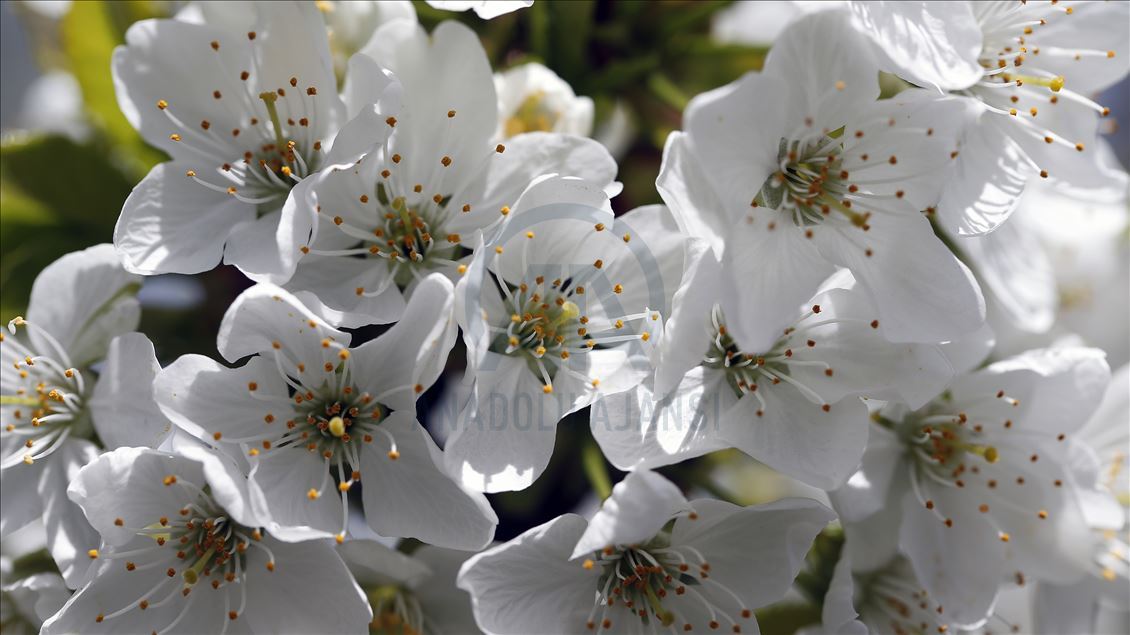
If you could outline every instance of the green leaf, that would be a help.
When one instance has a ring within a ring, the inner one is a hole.
[[[114,226],[123,202],[131,190],[133,180],[108,161],[106,148],[96,144],[81,145],[63,136],[50,135],[22,138],[4,143],[0,148],[0,254],[0,318],[5,320],[23,312],[35,277],[43,268],[65,253],[110,240]]]
[[[119,29],[116,22],[126,24],[147,14],[141,9],[145,3],[112,3],[90,0],[74,3],[60,24],[62,46],[71,70],[81,88],[88,115],[94,125],[105,134],[123,151],[121,158],[139,179],[153,165],[163,159],[161,153],[147,146],[119,110],[111,73],[111,61],[114,48],[123,41],[122,36],[124,29]]]

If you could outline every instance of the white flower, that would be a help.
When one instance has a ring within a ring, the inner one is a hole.
[[[40,517],[47,527],[48,545],[66,581],[73,587],[80,583],[90,562],[81,555],[98,540],[78,508],[65,498],[67,485],[81,467],[98,455],[97,437],[105,447],[155,445],[164,437],[166,423],[153,406],[150,388],[157,365],[152,346],[143,335],[129,332],[138,325],[139,309],[135,296],[140,278],[123,270],[111,245],[105,244],[63,256],[42,271],[33,284],[27,318],[17,317],[8,324],[9,333],[0,333],[2,387],[0,445],[3,507],[0,517],[0,535],[4,536]],[[97,375],[91,367],[105,360]]]
[[[451,11],[464,11],[471,9],[482,19],[487,20],[533,5],[534,0],[427,0],[427,4],[434,8]]]
[[[67,602],[63,609],[45,624],[42,633],[224,633],[228,631],[264,633],[363,632],[371,618],[364,596],[331,545],[324,542],[289,544],[261,531],[262,521],[249,505],[246,481],[233,461],[190,441],[177,448],[183,455],[138,448],[122,448],[101,456],[81,471],[68,492],[102,536],[102,546],[88,553],[97,566],[97,576]]]
[[[1048,349],[1005,360],[958,378],[949,389],[925,407],[913,412],[889,405],[876,413],[862,467],[832,499],[845,521],[848,542],[860,547],[852,558],[861,569],[870,569],[888,560],[897,548],[905,552],[923,586],[956,624],[975,627],[988,615],[1004,575],[1063,583],[1076,582],[1084,573],[1078,563],[1090,558],[1091,543],[1082,505],[1103,493],[1076,476],[1086,470],[1086,457],[1077,450],[1076,434],[1095,409],[1110,377],[1101,352],[1091,349]]]
[[[430,36],[415,22],[398,20],[380,27],[362,53],[353,57],[351,80],[382,76],[377,64],[395,73],[403,89],[401,112],[379,125],[391,136],[357,165],[327,172],[314,187],[314,203],[302,209],[314,231],[296,272],[286,287],[293,292],[312,291],[311,306],[331,323],[350,327],[399,320],[409,288],[430,271],[443,271],[451,275],[477,232],[502,218],[535,176],[557,173],[588,178],[601,187],[612,187],[617,165],[601,145],[590,139],[557,134],[535,133],[519,135],[502,144],[492,140],[500,116],[489,63],[477,34],[456,22],[441,23]]]
[[[884,338],[884,328],[865,292],[846,274],[831,281],[801,309],[794,310],[792,323],[772,346],[745,352],[730,334],[719,281],[723,272],[709,247],[696,253],[675,296],[675,307],[662,336],[655,379],[630,392],[605,399],[591,408],[591,430],[611,462],[622,469],[667,465],[718,449],[736,447],[783,473],[824,489],[836,489],[856,470],[866,442],[867,409],[858,396],[898,400],[919,408],[944,388],[954,375],[951,365],[940,345],[891,343]],[[749,274],[738,270],[739,279]]]
[[[347,67],[348,60],[368,43],[377,29],[387,22],[398,19],[405,19],[416,22],[416,11],[409,0],[335,0],[318,4],[329,30],[329,39],[335,62],[335,68],[339,76],[343,76]]]
[[[831,0],[812,1],[796,0],[761,0],[759,1],[740,1],[718,12],[714,17],[711,24],[711,38],[722,43],[766,47],[770,46],[790,23],[798,18],[811,12],[835,7],[842,3]]]
[[[1113,495],[1114,500],[1101,496],[1088,498],[1084,510],[1097,539],[1090,557],[1081,564],[1089,574],[1075,584],[1065,585],[1042,583],[1038,586],[1034,612],[1042,632],[1104,632],[1097,622],[1103,607],[1124,615],[1130,611],[1130,604],[1125,593],[1130,575],[1130,540],[1127,517],[1130,506],[1130,486],[1126,477],[1127,463],[1130,458],[1130,430],[1126,425],[1127,414],[1130,410],[1130,367],[1124,366],[1114,374],[1100,405],[1088,423],[1079,431],[1078,438],[1087,446],[1081,451],[1097,455],[1097,462],[1088,457],[1078,463],[1096,470],[1076,475],[1081,480],[1094,480],[1104,490]]]
[[[381,536],[412,536],[434,544],[466,549],[480,548],[490,541],[497,520],[483,496],[464,492],[443,472],[441,453],[415,418],[415,399],[438,378],[455,337],[451,283],[439,275],[421,281],[400,322],[377,339],[349,349],[350,336],[325,324],[288,292],[270,285],[259,285],[243,293],[227,311],[218,338],[219,353],[230,362],[253,356],[245,365],[231,369],[200,355],[183,356],[160,373],[153,388],[158,404],[174,423],[197,437],[240,454],[250,463],[249,479],[264,495],[273,533],[284,541],[333,536],[343,541],[348,519],[348,491],[360,480],[367,523]]]
[[[4,632],[16,635],[32,635],[38,633],[44,621],[56,613],[65,603],[70,596],[70,592],[60,576],[52,573],[37,573],[6,584],[0,589],[0,622],[4,627]]]
[[[584,136],[592,135],[594,105],[591,98],[576,95],[570,85],[548,68],[534,61],[514,67],[494,76],[495,88],[498,96],[499,122],[497,137],[504,140],[524,132],[556,132]]]
[[[990,231],[1007,218],[1025,181],[1037,174],[1058,180],[1065,191],[1096,190],[1125,192],[1127,177],[1121,169],[1104,164],[1096,150],[1098,119],[1110,111],[1086,97],[1116,83],[1127,73],[1127,41],[1120,29],[1110,26],[1130,21],[1126,2],[1065,3],[1012,1],[932,3],[924,2],[851,3],[860,31],[871,37],[885,67],[917,85],[930,86],[964,97],[967,103],[960,155],[939,205],[939,220],[958,234],[977,234]]]
[[[458,585],[471,594],[478,625],[488,633],[548,633],[693,631],[758,632],[753,610],[782,599],[794,579],[814,536],[834,517],[828,509],[813,500],[788,499],[765,505],[745,508],[713,499],[686,500],[674,485],[659,475],[643,471],[629,474],[590,522],[570,513],[532,529],[513,540],[472,557],[459,572]]]
[[[471,609],[470,597],[454,585],[460,567],[472,554],[423,544],[412,552],[411,556],[392,550],[378,542],[370,540],[350,540],[339,547],[338,551],[368,598],[374,614],[374,622],[377,632],[432,633],[440,635],[461,635],[478,632]]]
[[[616,219],[606,196],[597,186],[581,180],[553,176],[537,181],[521,197],[496,236],[478,249],[469,269],[456,288],[457,315],[468,350],[468,376],[474,379],[472,394],[444,451],[450,470],[468,486],[487,492],[522,489],[538,477],[552,455],[556,426],[561,418],[605,396],[626,390],[641,382],[652,369],[648,355],[683,264],[683,239],[666,209],[659,206],[639,208]]]
[[[115,231],[115,245],[128,270],[138,273],[195,273],[212,268],[222,260],[255,277],[288,276],[309,229],[294,225],[292,217],[310,185],[295,185],[322,167],[352,159],[385,133],[371,107],[338,136],[346,118],[346,104],[339,98],[324,26],[313,4],[287,2],[251,6],[254,17],[238,10],[230,18],[248,21],[217,26],[173,20],[148,20],[135,23],[126,34],[126,45],[115,50],[113,70],[119,102],[125,116],[147,141],[168,153],[174,160],[155,166],[126,201]],[[347,92],[354,116],[362,112],[361,105],[375,103],[387,79],[368,78],[376,93]]]
[[[803,17],[786,30],[768,56],[763,74],[750,73],[732,84],[695,97],[686,111],[686,133],[670,136],[657,185],[686,232],[709,240],[723,260],[728,292],[741,310],[729,312],[727,325],[744,350],[767,350],[791,320],[794,308],[808,300],[837,266],[850,269],[862,288],[870,294],[891,341],[943,342],[975,331],[984,320],[983,300],[972,276],[934,234],[926,216],[941,191],[937,172],[952,160],[953,102],[922,91],[906,91],[891,99],[876,102],[879,92],[877,69],[864,43],[846,25],[843,11],[824,11]]]

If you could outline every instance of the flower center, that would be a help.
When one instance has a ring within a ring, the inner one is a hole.
[[[259,81],[249,69],[230,74],[221,63],[223,70],[216,79],[217,87],[204,99],[227,107],[225,115],[236,115],[231,130],[222,130],[210,120],[204,119],[196,124],[179,117],[172,104],[163,98],[155,105],[166,117],[173,131],[168,137],[200,159],[207,171],[188,170],[185,175],[197,183],[214,191],[228,194],[245,203],[267,206],[260,209],[261,215],[269,212],[285,199],[293,185],[317,170],[322,160],[316,104],[317,86],[301,88],[297,77],[291,77],[285,86],[272,89],[262,86],[254,90]],[[246,34],[254,47],[257,43],[255,31]],[[220,42],[207,43],[213,51],[220,52]],[[254,72],[258,74],[258,62],[253,62]]]
[[[235,583],[240,590],[240,604],[228,609],[228,618],[233,621],[243,612],[246,602],[247,550],[252,547],[262,549],[268,557],[266,568],[273,573],[276,559],[270,549],[261,542],[262,534],[258,529],[246,527],[232,520],[213,499],[208,486],[201,488],[172,473],[162,479],[164,487],[176,487],[195,495],[193,501],[181,508],[176,515],[159,517],[144,527],[128,528],[136,534],[154,540],[154,545],[126,551],[117,551],[103,554],[91,549],[89,557],[121,561],[127,571],[134,573],[165,567],[164,576],[138,599],[109,614],[98,614],[94,620],[98,623],[113,619],[136,609],[143,610],[160,608],[179,596],[189,598],[198,584],[206,583],[214,590]],[[168,632],[183,618],[194,600],[190,598],[178,617],[160,632]],[[175,549],[175,560],[171,563],[160,551]],[[123,528],[125,520],[117,517],[114,524]]]
[[[383,585],[367,590],[366,594],[373,611],[374,618],[369,627],[370,635],[419,635],[424,632],[425,618],[420,603],[411,591],[395,585]]]
[[[527,132],[551,132],[562,114],[550,107],[544,91],[538,90],[528,95],[522,102],[511,116],[506,120],[504,128],[505,136],[510,137]]]
[[[870,212],[860,213],[852,210],[851,194],[855,194],[859,189],[847,183],[849,173],[842,169],[844,145],[843,140],[844,129],[840,128],[812,140],[799,139],[795,140],[781,139],[779,146],[778,159],[779,169],[766,180],[751,204],[754,207],[766,207],[786,213],[797,227],[806,227],[822,224],[834,213],[848,220],[856,227],[866,229]]]
[[[678,610],[678,603],[669,600],[673,595],[698,604],[709,614],[709,621],[704,626],[716,631],[723,623],[728,623],[730,632],[741,633],[740,620],[750,620],[752,613],[732,590],[710,577],[711,566],[695,548],[688,546],[675,547],[670,544],[670,529],[665,531],[643,545],[608,547],[583,562],[582,566],[588,570],[600,566],[601,573],[597,582],[597,597],[586,621],[587,630],[610,630],[613,625],[609,613],[618,604],[647,626],[655,619],[660,626],[675,628],[678,624],[683,631],[692,631],[695,626]],[[724,600],[719,603],[713,594],[716,590]]]
[[[3,453],[0,468],[6,469],[22,462],[29,465],[52,454],[71,436],[92,438],[94,431],[85,408],[88,388],[81,372],[70,366],[70,358],[59,342],[49,332],[18,316],[7,325],[11,335],[0,334],[0,340],[5,350],[3,356],[6,362],[10,360],[17,372],[15,386],[4,385],[0,403],[11,408],[3,429]],[[51,349],[49,354],[37,354],[16,336],[17,328],[21,326],[32,332]]]
[[[1114,50],[1064,47],[1055,42],[1044,47],[1040,46],[1041,32],[1051,24],[1057,24],[1074,13],[1073,7],[1058,7],[1056,2],[1046,3],[1020,3],[1013,5],[975,5],[984,43],[978,62],[984,70],[982,79],[967,92],[976,96],[994,112],[1016,117],[1027,133],[1049,144],[1057,143],[1083,152],[1085,145],[1064,138],[1052,130],[1036,123],[1040,109],[1046,105],[1053,107],[1063,98],[1079,103],[1106,117],[1111,111],[1083,95],[1071,90],[1066,77],[1043,67],[1042,61],[1052,62],[1055,68],[1062,69],[1065,58],[1079,61],[1085,58],[1115,58]],[[1046,171],[1041,171],[1041,176],[1047,176]]]
[[[462,198],[466,190],[480,184],[479,177],[489,169],[490,158],[505,152],[505,146],[499,144],[480,160],[472,177],[455,183],[448,182],[449,169],[456,161],[448,154],[423,158],[431,164],[418,174],[427,173],[426,182],[415,182],[404,175],[410,162],[421,158],[405,156],[393,149],[399,140],[396,117],[389,117],[385,123],[394,130],[384,144],[362,160],[372,165],[376,175],[362,178],[362,184],[342,184],[345,190],[356,188],[363,192],[357,197],[359,208],[340,211],[330,218],[338,231],[357,242],[342,249],[322,249],[307,245],[300,248],[303,254],[346,257],[374,257],[386,260],[390,273],[377,289],[356,288],[358,296],[373,297],[381,294],[393,283],[405,287],[428,271],[443,267],[459,267],[456,259],[465,253],[460,234],[446,232],[444,228],[455,216],[472,212],[472,205]],[[446,112],[441,146],[447,144],[456,115],[455,109]]]
[[[490,346],[493,352],[523,359],[542,381],[544,394],[553,393],[553,382],[561,372],[570,375],[595,389],[600,379],[588,377],[570,367],[570,360],[601,347],[632,341],[648,341],[652,335],[647,329],[648,321],[657,321],[660,315],[647,310],[634,314],[595,320],[586,315],[581,305],[586,304],[586,285],[605,264],[597,259],[590,271],[580,271],[550,280],[544,275],[534,275],[527,266],[516,285],[505,280],[495,271],[497,283],[503,294],[503,303],[508,313],[507,321],[489,326],[495,336]],[[527,250],[536,235],[528,231],[522,248]],[[611,287],[611,298],[623,293],[622,285],[616,284]],[[502,254],[499,246],[495,256]]]
[[[815,305],[802,317],[796,326],[786,329],[784,337],[777,341],[768,352],[761,354],[743,353],[734,339],[727,330],[721,309],[716,304],[712,311],[712,325],[716,334],[703,358],[703,366],[725,373],[727,381],[739,398],[751,394],[760,401],[761,406],[755,414],[763,417],[766,405],[762,396],[758,393],[759,385],[767,384],[775,386],[784,382],[793,386],[812,403],[821,405],[825,412],[830,411],[830,406],[814,389],[792,376],[794,367],[813,366],[822,368],[826,376],[833,376],[834,371],[827,362],[814,358],[813,351],[818,343],[811,334],[814,329],[845,320],[820,320],[816,317],[821,311],[820,305]],[[873,329],[878,327],[877,321],[872,323]]]

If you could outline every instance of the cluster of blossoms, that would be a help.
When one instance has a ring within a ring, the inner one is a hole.
[[[2,626],[46,633],[515,633],[759,632],[758,614],[799,588],[822,612],[804,633],[1090,632],[1130,618],[1128,381],[1126,327],[1125,277],[1128,180],[1098,136],[1109,110],[1091,97],[1127,75],[1127,2],[834,3],[799,15],[776,39],[761,70],[694,98],[666,143],[656,185],[663,202],[614,215],[617,161],[591,134],[594,104],[535,63],[495,75],[476,34],[453,20],[425,32],[410,3],[192,3],[175,18],[135,23],[112,59],[115,88],[126,119],[171,159],[155,167],[125,201],[112,242],[62,257],[36,278],[26,317],[12,318],[2,336],[2,536],[41,520],[57,574],[37,572],[4,583]],[[526,489],[547,469],[561,420],[587,408],[592,434],[610,464],[628,472],[593,515],[564,515],[493,545],[498,520],[485,494]],[[139,326],[138,289],[149,274],[198,274],[224,262],[255,282],[229,306],[217,335],[217,358],[192,354],[162,364]],[[746,507],[713,498],[691,499],[655,469],[734,447],[814,493]],[[417,401],[444,376],[455,348],[466,371],[442,449],[418,418]],[[488,18],[531,2],[430,2]]]

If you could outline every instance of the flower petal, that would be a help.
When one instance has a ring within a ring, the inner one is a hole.
[[[110,245],[102,244],[81,251],[67,254],[46,267],[36,278],[30,295],[27,319],[51,334],[65,350],[72,366],[80,368],[103,358],[111,339],[118,335],[135,329],[138,323],[140,310],[135,294],[140,287],[140,278],[125,271]],[[55,351],[34,330],[29,336],[33,345],[41,352]]]
[[[659,474],[646,470],[641,470],[630,473],[614,487],[611,494],[594,516],[573,550],[571,560],[607,547],[640,543],[654,537],[673,516],[690,511],[690,506],[680,490],[671,482]]]
[[[220,263],[226,240],[235,225],[255,218],[255,207],[225,194],[213,191],[185,176],[196,164],[173,161],[156,165],[137,186],[126,200],[114,231],[114,245],[127,271],[140,274],[173,273],[193,274],[211,269]]]
[[[513,540],[474,556],[462,566],[456,584],[471,594],[474,613],[480,628],[489,633],[523,635],[529,633],[541,633],[545,635],[565,635],[583,631],[594,603],[599,571],[582,567],[580,563],[570,561],[569,556],[586,527],[586,521],[579,516],[567,514],[529,530]]]
[[[99,379],[87,404],[91,411],[94,428],[107,449],[128,446],[142,446],[156,448],[171,430],[171,423],[161,412],[153,396],[154,381],[161,368],[156,358],[152,342],[143,333],[126,333],[112,340]]]
[[[395,413],[379,424],[395,437],[399,458],[394,460],[370,444],[363,447],[363,483],[370,485],[362,490],[367,521],[378,534],[391,537],[414,537],[431,544],[444,547],[471,550],[481,549],[490,543],[498,521],[484,495],[463,490],[444,470],[441,453],[432,440],[411,414]]]
[[[788,498],[764,505],[741,507],[722,501],[710,499],[697,499],[690,502],[698,517],[682,517],[676,522],[671,535],[672,544],[676,546],[686,545],[696,548],[710,564],[710,577],[738,594],[745,606],[754,609],[781,600],[792,584],[816,535],[835,517],[831,510],[816,501],[798,498]]]
[[[98,456],[98,449],[90,442],[78,440],[68,440],[54,454],[45,468],[37,492],[43,503],[43,519],[47,535],[47,546],[69,588],[77,588],[85,583],[92,561],[87,555],[88,550],[97,548],[101,542],[98,533],[84,515],[84,509],[68,498],[68,486],[79,474],[80,469]]]
[[[981,78],[983,71],[978,62],[982,47],[982,32],[967,2],[945,5],[930,3],[878,2],[850,2],[850,6],[857,28],[872,38],[885,70],[889,70],[917,85],[934,87],[940,90],[955,90],[969,87]]]
[[[453,314],[454,301],[453,286],[449,280],[440,274],[431,274],[416,286],[401,318],[392,328],[377,338],[353,350],[354,372],[361,384],[373,393],[375,400],[395,410],[414,410],[417,396],[433,384],[442,372],[455,339],[457,327]]]
[[[935,342],[956,339],[981,327],[985,318],[985,302],[973,276],[937,238],[925,217],[886,214],[870,219],[868,231],[825,227],[815,231],[814,241],[827,259],[851,270],[859,283],[870,292],[877,308],[885,337],[893,342]]]
[[[849,398],[832,405],[828,411],[822,410],[821,404],[814,404],[791,386],[784,384],[773,386],[767,381],[761,383],[758,391],[739,400],[737,406],[725,413],[720,426],[721,436],[734,446],[777,470],[821,489],[833,489],[842,485],[857,468],[866,441],[864,431],[869,420],[866,408],[859,399]],[[758,409],[764,409],[763,417],[755,416]]]

